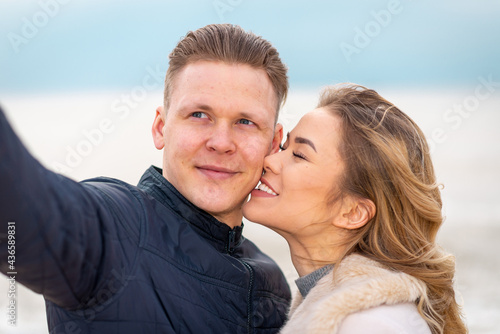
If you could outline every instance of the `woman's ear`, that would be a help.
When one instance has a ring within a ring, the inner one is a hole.
[[[160,150],[165,146],[164,141],[163,128],[165,123],[164,122],[163,108],[164,107],[160,106],[156,109],[156,113],[154,121],[152,127],[152,133],[153,139],[155,146],[158,150]]]
[[[364,226],[374,217],[376,212],[376,208],[375,204],[371,200],[363,198],[353,198],[350,196],[347,198],[342,200],[342,206],[340,216],[337,220],[336,223],[337,226],[347,229],[357,229]]]

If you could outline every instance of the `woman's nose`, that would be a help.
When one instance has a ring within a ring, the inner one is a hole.
[[[275,174],[279,174],[281,170],[282,166],[281,157],[281,152],[277,152],[277,153],[272,154],[265,157],[264,162],[263,168],[266,173],[270,172]]]

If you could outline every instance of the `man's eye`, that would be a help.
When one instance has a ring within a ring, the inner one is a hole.
[[[238,121],[241,124],[250,125],[251,125],[255,124],[251,121],[247,119],[242,119]]]
[[[207,118],[207,115],[205,113],[201,112],[194,112],[193,114],[192,112],[192,117],[199,118]]]

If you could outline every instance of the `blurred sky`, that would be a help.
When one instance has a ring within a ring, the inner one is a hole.
[[[284,62],[288,65],[292,89],[348,81],[373,86],[441,87],[476,86],[478,77],[492,75],[494,80],[500,80],[500,1],[492,0],[465,1],[431,0],[300,1],[228,0],[187,1],[147,0],[140,1],[52,0],[24,1],[0,0],[0,100],[3,94],[52,91],[92,91],[106,89],[122,89],[140,84],[148,67],[166,70],[168,53],[185,33],[210,23],[228,22],[238,24],[271,41],[278,49]]]

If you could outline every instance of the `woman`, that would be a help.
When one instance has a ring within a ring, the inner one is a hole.
[[[453,291],[454,258],[444,253],[435,243],[436,234],[442,222],[440,190],[436,182],[428,146],[420,129],[409,117],[374,91],[355,85],[344,85],[330,88],[323,92],[317,109],[305,115],[289,134],[281,152],[267,157],[264,164],[264,174],[259,185],[244,208],[246,218],[269,227],[284,237],[289,244],[293,263],[300,277],[296,282],[300,291],[294,298],[283,333],[467,333]]]

